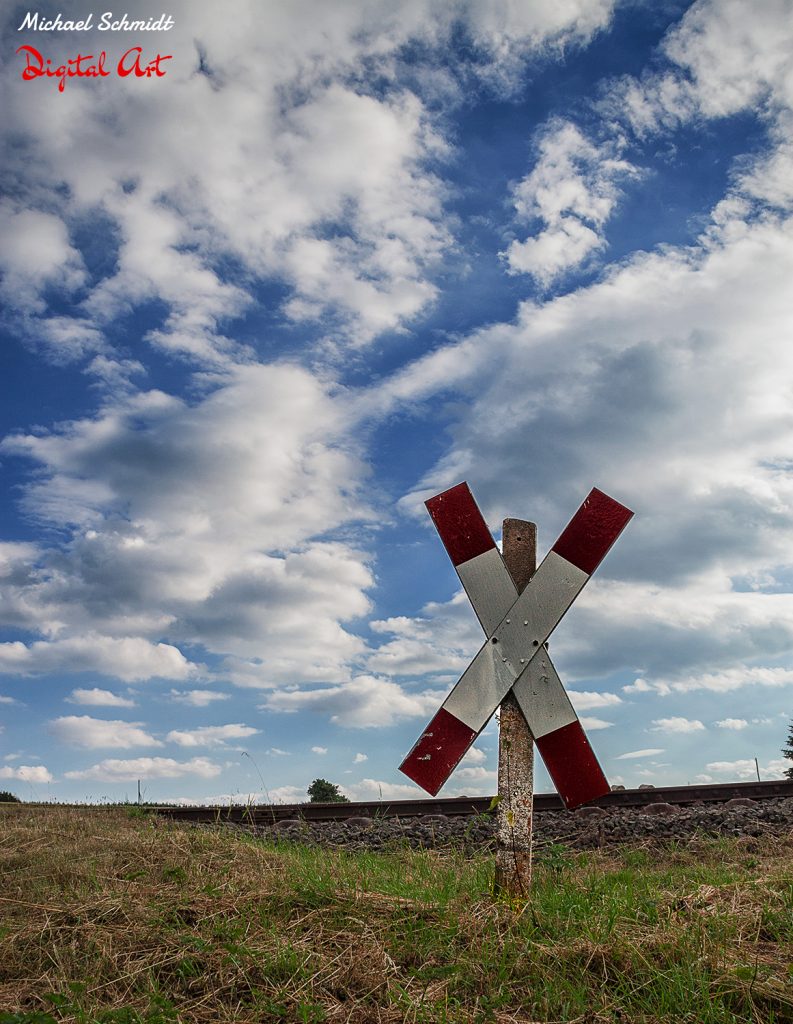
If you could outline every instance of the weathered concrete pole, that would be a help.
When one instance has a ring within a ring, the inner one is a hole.
[[[496,862],[494,892],[515,898],[526,897],[529,892],[531,877],[533,786],[533,739],[517,702],[510,691],[500,706]],[[504,519],[502,548],[504,560],[519,593],[523,591],[536,569],[536,524],[516,519]]]

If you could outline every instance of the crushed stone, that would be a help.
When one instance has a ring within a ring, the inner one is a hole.
[[[603,813],[593,814],[590,808],[573,811],[546,811],[535,815],[533,826],[534,845],[539,848],[560,844],[579,849],[592,849],[614,844],[633,843],[658,839],[684,842],[698,836],[790,837],[793,842],[793,797],[752,802],[679,806],[663,805],[663,812],[647,814],[647,808],[598,808]],[[383,851],[409,847],[415,849],[456,848],[471,854],[493,850],[495,842],[495,818],[486,814],[470,817],[447,817],[432,814],[419,818],[372,818],[327,822],[308,822],[295,819],[270,826],[232,823],[228,822],[212,826],[253,833],[274,841],[361,851]]]

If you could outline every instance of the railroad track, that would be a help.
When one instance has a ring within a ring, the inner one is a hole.
[[[298,819],[317,822],[379,817],[413,818],[434,815],[449,817],[471,816],[491,813],[492,797],[457,797],[419,800],[377,801],[327,804],[311,803],[242,806],[164,807],[152,808],[159,814],[177,820],[192,822],[236,822],[257,825],[263,825]],[[736,783],[652,788],[613,791],[592,803],[604,808],[634,808],[657,802],[688,806],[697,803],[722,803],[738,797],[748,797],[754,800],[788,797],[793,798],[793,780],[784,781]],[[559,811],[564,809],[558,793],[534,795],[534,812]]]

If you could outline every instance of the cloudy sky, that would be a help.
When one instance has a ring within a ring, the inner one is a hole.
[[[24,798],[117,799],[137,792],[154,799],[301,799],[316,776],[336,781],[353,799],[417,794],[396,768],[482,640],[422,501],[465,478],[497,538],[505,515],[537,521],[542,556],[593,484],[634,509],[634,519],[552,638],[551,650],[611,782],[628,785],[747,779],[780,777],[793,687],[793,1],[613,0],[289,0],[169,2],[170,31],[98,30],[104,7],[70,0],[61,5],[3,5],[0,391],[0,786]],[[498,740],[492,723],[441,794],[493,793]],[[32,46],[53,71],[69,59],[106,52],[105,76],[22,78],[31,57]],[[20,28],[27,11],[93,21],[90,30]],[[162,75],[118,75],[121,55],[137,45],[142,72],[160,54]],[[160,1],[131,5],[137,18],[162,15]]]

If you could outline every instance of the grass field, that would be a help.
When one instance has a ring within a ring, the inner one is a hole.
[[[788,841],[700,840],[685,847],[656,846],[578,854],[553,846],[538,854],[532,899],[516,905],[494,904],[489,895],[493,869],[491,859],[397,849],[385,854],[349,854],[261,842],[225,831],[176,826],[118,809],[30,808],[0,804],[0,1023],[50,1024],[55,1021],[149,1024],[176,1022],[506,1022],[792,1022],[793,1014],[793,848]]]

